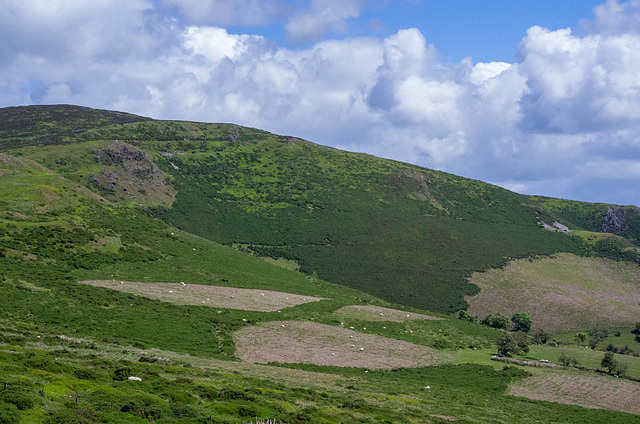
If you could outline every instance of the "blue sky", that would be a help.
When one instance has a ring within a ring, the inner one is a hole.
[[[640,0],[485,1],[475,0],[205,0],[5,0],[0,3],[0,38],[10,41],[0,44],[0,106],[67,103],[131,112],[156,118],[238,123],[341,148],[373,154],[490,182],[518,192],[592,201],[640,205],[640,35]]]
[[[413,1],[397,0],[384,1],[380,0],[364,7],[358,17],[350,19],[349,30],[338,36],[365,36],[384,37],[392,34],[400,29],[412,27],[418,28],[429,43],[436,45],[446,61],[459,61],[468,56],[472,56],[475,61],[512,61],[515,53],[515,47],[525,35],[527,29],[532,26],[539,25],[553,30],[570,27],[579,29],[579,22],[592,16],[591,10],[603,1],[599,0],[518,0],[514,1],[496,0],[417,0]],[[275,24],[247,26],[237,25],[228,27],[230,32],[261,34],[280,45],[292,48],[300,48],[301,44],[288,42],[283,24],[280,22]],[[334,37],[338,34],[330,34],[328,38]],[[301,4],[304,2],[292,2],[292,4]]]

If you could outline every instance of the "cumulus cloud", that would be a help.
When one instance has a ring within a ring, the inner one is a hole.
[[[246,25],[250,26],[263,25],[283,20],[286,16],[292,12],[293,7],[289,2],[277,0],[160,0],[162,5],[177,8],[184,20],[190,24],[227,26],[228,25]]]
[[[289,39],[296,42],[306,43],[316,41],[322,38],[328,33],[347,32],[347,19],[358,17],[362,8],[365,4],[365,0],[312,0],[310,7],[299,12],[289,20],[286,26],[286,32]]]
[[[34,0],[28,7],[16,0],[0,3],[0,35],[15,42],[0,45],[0,101],[3,105],[33,103],[72,103],[123,110],[154,117],[238,123],[305,138],[325,144],[410,162],[492,182],[518,191],[582,199],[640,204],[637,186],[640,173],[640,36],[632,18],[640,11],[640,0],[619,3],[612,0],[595,9],[595,19],[582,25],[589,30],[579,36],[570,29],[552,30],[532,26],[517,47],[516,61],[476,63],[469,57],[457,63],[446,63],[418,29],[403,29],[385,38],[360,37],[321,41],[301,50],[284,48],[259,35],[233,34],[224,28],[190,18],[185,21],[168,17],[150,0],[56,1]],[[325,31],[341,31],[350,18],[358,15],[365,2],[314,0],[307,11],[293,17],[287,30],[301,40],[313,40]],[[196,14],[199,2],[162,0]],[[233,3],[220,0],[201,3],[222,10]],[[269,3],[245,1],[247,14]],[[225,19],[241,22],[240,16]]]

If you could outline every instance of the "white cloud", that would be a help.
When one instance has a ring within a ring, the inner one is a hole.
[[[263,25],[283,20],[294,8],[288,1],[272,0],[159,0],[162,5],[177,8],[185,21],[190,24],[224,26],[229,25],[248,25],[252,26]]]
[[[501,184],[514,190],[581,199],[640,203],[637,186],[640,173],[640,35],[628,17],[639,13],[640,1],[610,2],[596,9],[596,20],[583,24],[590,32],[578,36],[570,28],[555,31],[532,26],[518,47],[515,63],[491,62],[474,64],[470,57],[453,64],[444,62],[418,29],[403,29],[385,38],[361,37],[322,41],[300,51],[279,47],[262,36],[232,33],[219,26],[197,24],[196,18],[178,22],[159,12],[157,4],[147,0],[117,1],[35,1],[29,3],[9,0],[0,4],[0,37],[14,40],[0,47],[0,103],[5,104],[63,102],[118,109],[154,117],[238,123],[310,139],[317,142],[411,162]],[[339,31],[362,9],[364,2],[314,1],[306,14],[297,15],[291,22],[310,20],[297,36],[314,38],[324,30]],[[213,1],[202,3],[165,0],[186,13],[200,13],[211,23],[213,18],[197,7],[232,8],[230,22],[249,22],[231,2]],[[268,3],[243,1],[249,15]]]
[[[322,38],[329,33],[335,33],[346,32],[348,27],[347,23],[348,19],[358,17],[362,8],[365,4],[365,0],[312,0],[310,7],[306,10],[300,11],[290,19],[286,25],[286,32],[289,39],[296,42],[306,43],[316,41]]]

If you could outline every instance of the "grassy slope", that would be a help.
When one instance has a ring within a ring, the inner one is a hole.
[[[507,385],[525,376],[522,372],[472,364],[447,365],[390,373],[308,367],[314,370],[343,376],[339,382],[329,385],[324,374],[309,374],[297,379],[269,377],[275,372],[240,366],[233,359],[232,333],[241,327],[268,320],[310,320],[336,325],[343,319],[333,313],[344,305],[368,303],[390,306],[372,296],[285,269],[171,227],[132,208],[110,203],[72,182],[27,159],[1,155],[0,162],[0,283],[3,295],[0,304],[0,374],[9,387],[0,394],[0,417],[21,416],[24,422],[235,422],[255,416],[277,418],[290,422],[439,422],[431,414],[452,416],[471,422],[533,422],[559,420],[566,422],[627,422],[630,415],[531,401],[506,396]],[[273,289],[329,297],[333,299],[284,310],[281,314],[237,311],[195,306],[178,306],[122,293],[75,284],[80,279],[112,277],[129,280],[227,284],[241,287]],[[490,349],[498,331],[449,318],[442,321],[412,321],[403,323],[363,322],[351,319],[346,324],[380,334],[447,351],[474,352],[468,346]],[[154,349],[191,354],[183,357],[170,352],[156,354],[180,359],[150,363],[139,363],[140,351]],[[143,377],[143,385],[114,381],[115,370],[124,367]],[[224,359],[215,368],[202,357]],[[430,392],[419,391],[427,381],[435,387]],[[58,335],[84,340],[63,341]]]
[[[300,140],[231,125],[159,121],[109,125],[77,134],[73,143],[43,147],[12,148],[12,153],[32,158],[81,184],[91,187],[91,177],[99,167],[94,149],[107,147],[113,140],[123,140],[147,152],[150,158],[164,171],[177,192],[176,200],[171,208],[150,205],[147,212],[187,231],[224,244],[241,244],[264,256],[284,257],[301,263],[302,271],[332,282],[356,288],[393,302],[444,312],[465,308],[464,296],[478,290],[464,280],[469,273],[501,265],[508,258],[565,251],[582,254],[597,250],[580,238],[542,231],[536,222],[541,219],[551,222],[558,218],[541,204],[547,203],[480,182],[401,163],[324,147]],[[581,204],[584,209],[599,213],[600,205]],[[110,199],[110,193],[101,189],[100,194]]]
[[[531,316],[536,326],[552,331],[589,328],[600,325],[608,327],[612,325],[633,325],[638,319],[640,295],[640,267],[636,264],[628,262],[618,262],[604,258],[586,258],[568,254],[559,254],[552,257],[538,258],[534,260],[516,260],[501,269],[494,269],[472,275],[470,281],[482,288],[481,292],[469,299],[470,311],[481,316],[497,312],[510,316],[517,311],[527,311]]]

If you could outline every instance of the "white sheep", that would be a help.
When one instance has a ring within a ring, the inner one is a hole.
[[[143,380],[139,377],[133,376],[129,376],[128,379],[130,381],[141,381]]]
[[[183,282],[180,282],[181,287],[182,286],[186,286],[187,285]]]
[[[379,316],[382,317],[385,315],[382,313],[380,313]]]
[[[355,348],[355,345],[352,344],[351,347],[354,348]]]
[[[202,300],[202,304],[205,304],[207,302],[203,301]]]
[[[171,290],[169,290],[169,293],[173,293],[173,291]]]
[[[283,328],[285,328],[285,325],[283,324],[280,326]]]
[[[383,329],[387,329],[387,327],[385,326],[383,326]]]
[[[360,348],[359,351],[364,351],[364,348]]]
[[[398,350],[402,351],[403,350],[400,346],[398,349]]]
[[[409,313],[408,315],[407,313],[406,317],[410,317]]]
[[[120,283],[121,285],[125,283],[123,282],[122,280]]]
[[[263,293],[259,293],[261,294],[259,295],[264,297],[266,295]]]
[[[247,319],[242,319],[243,322],[247,322]]]
[[[429,390],[430,388],[430,386],[425,386],[424,389]]]
[[[350,335],[349,338],[352,339],[353,337],[353,335]]]
[[[229,297],[233,299],[234,297],[234,295],[232,295]]]

